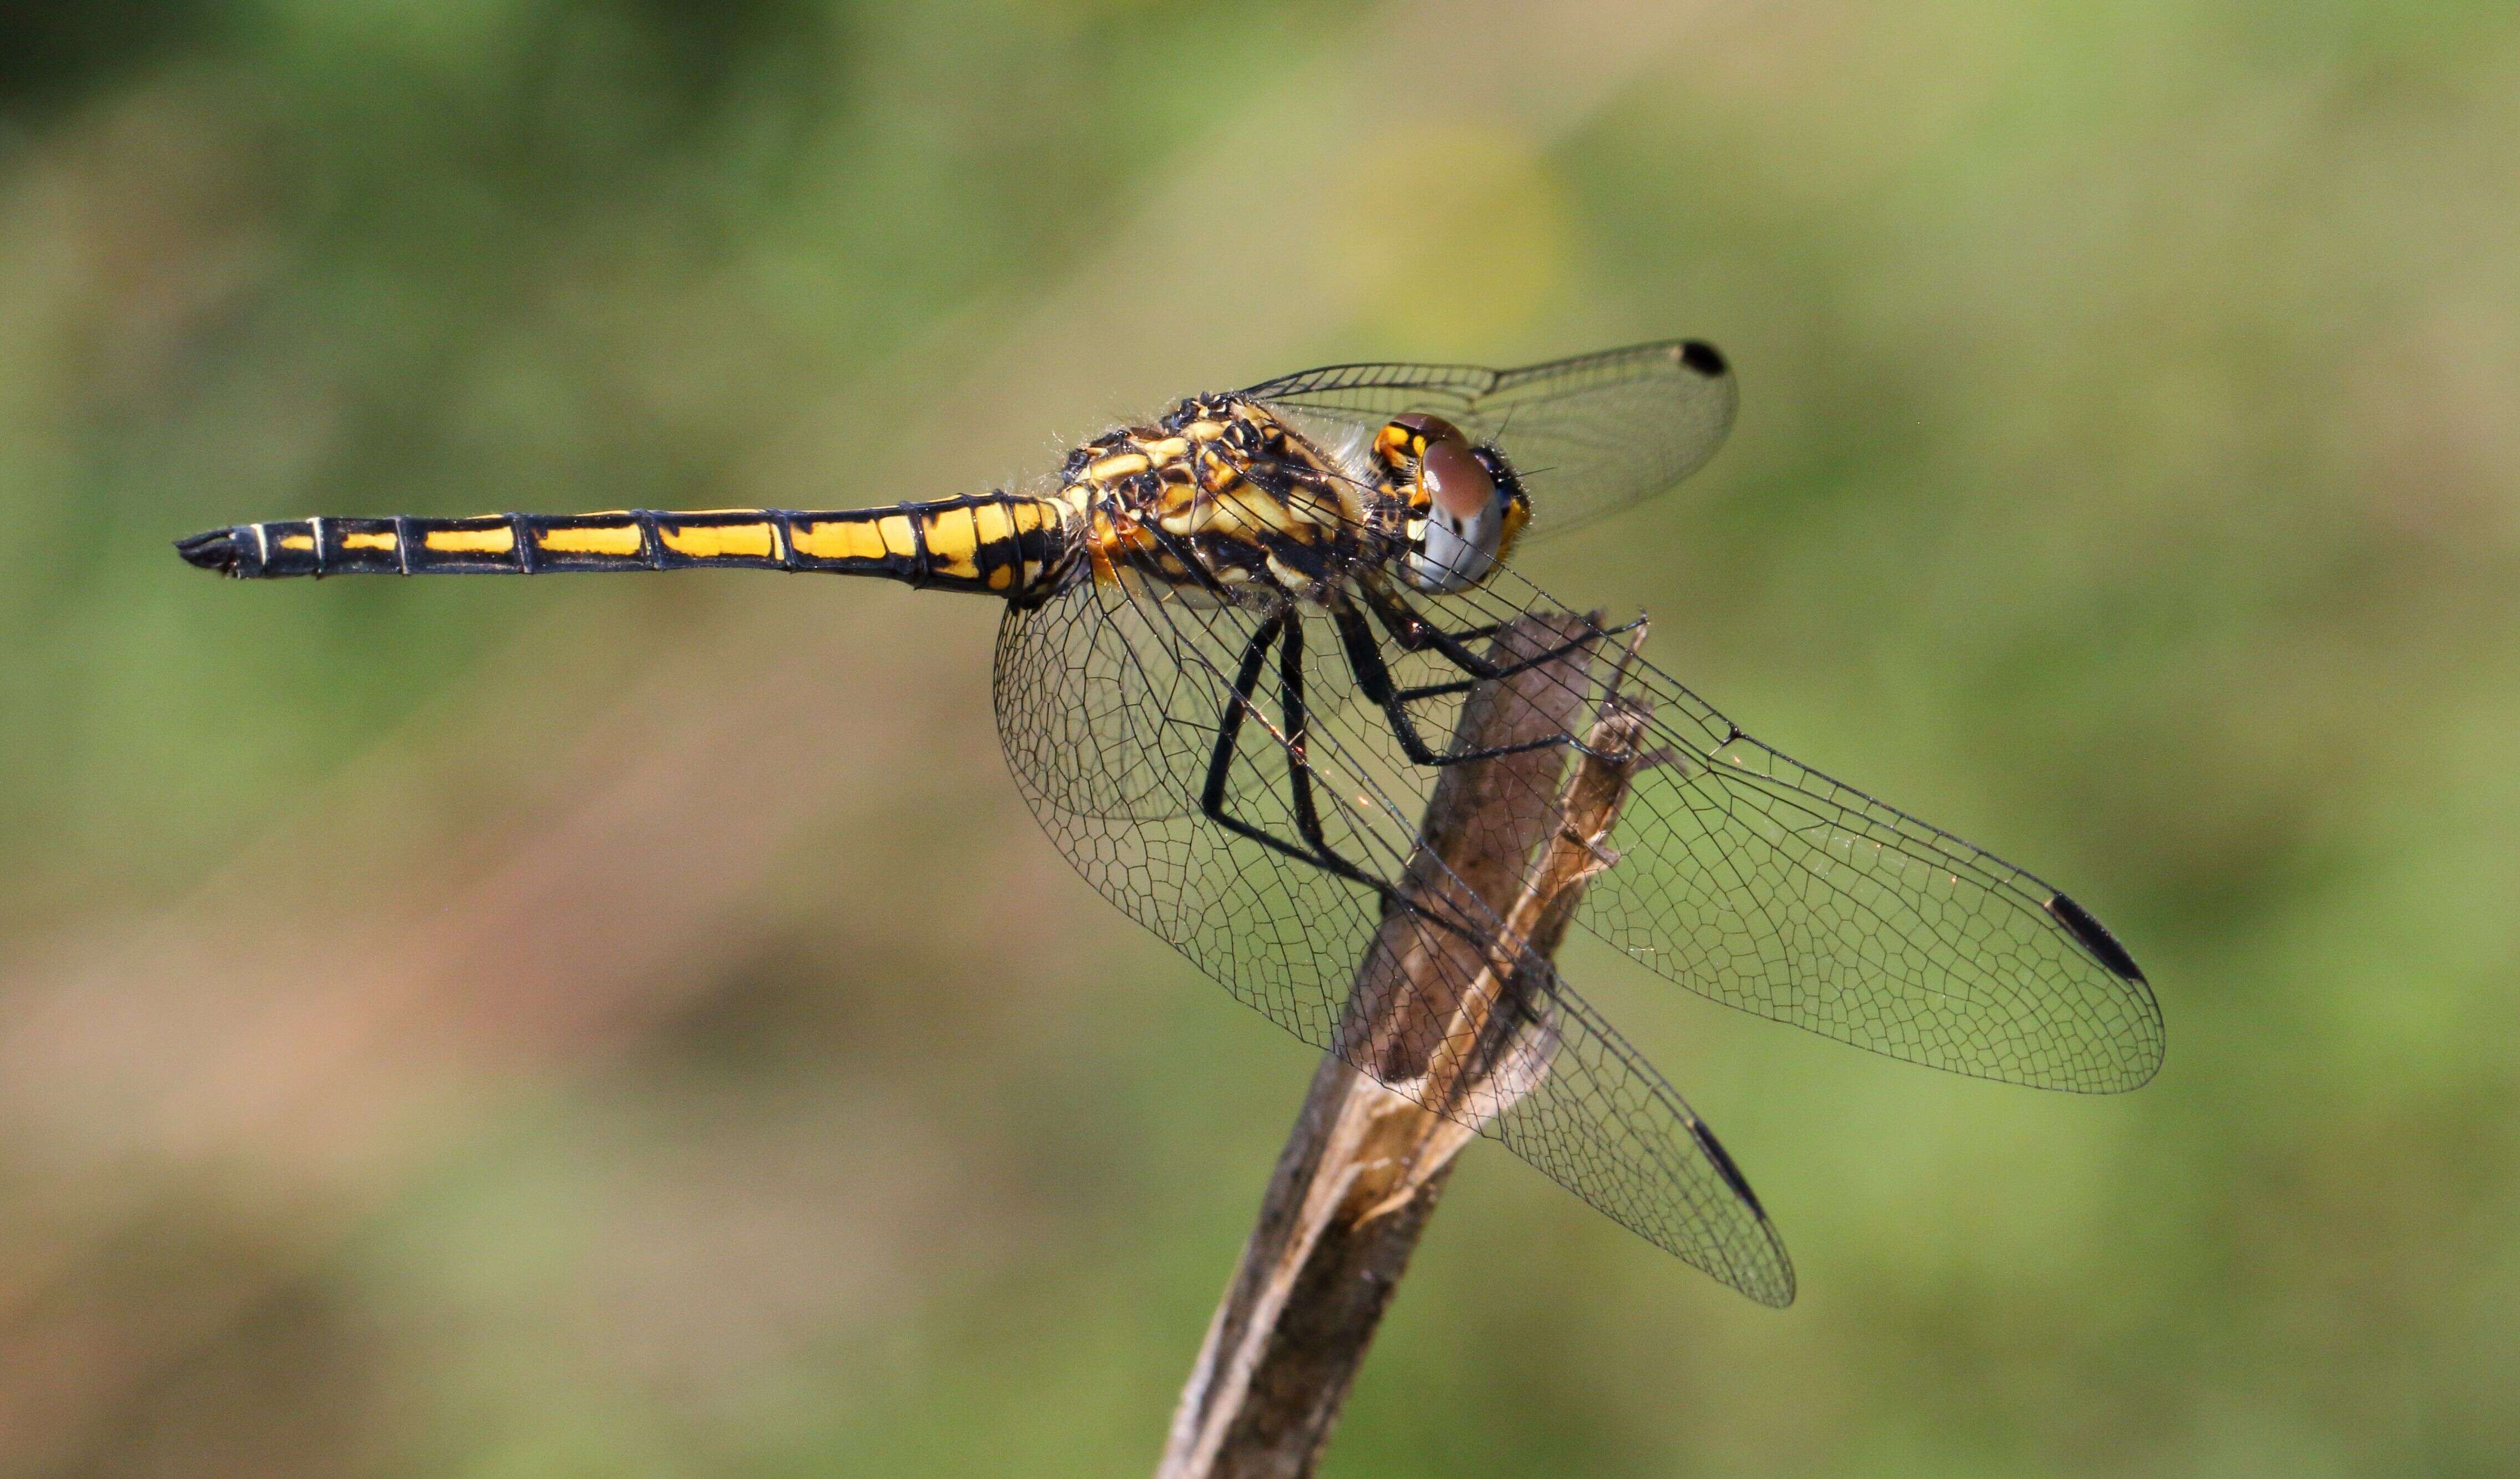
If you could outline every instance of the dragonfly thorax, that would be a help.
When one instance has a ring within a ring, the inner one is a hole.
[[[1155,426],[1118,428],[1076,448],[1062,470],[1058,499],[1066,506],[1095,580],[1170,587],[1179,596],[1237,605],[1326,604],[1361,570],[1394,559],[1407,539],[1408,503],[1372,471],[1348,467],[1258,404],[1233,395],[1184,400]]]

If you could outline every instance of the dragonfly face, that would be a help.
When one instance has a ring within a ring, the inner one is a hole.
[[[1374,436],[1373,455],[1389,483],[1408,503],[1407,551],[1399,574],[1410,588],[1431,595],[1453,595],[1481,583],[1507,558],[1531,513],[1527,493],[1499,447],[1472,444],[1468,436],[1449,422],[1428,413],[1407,413],[1394,418]]]
[[[1451,998],[1499,991],[1497,1073],[1435,1108],[1494,1137],[1642,1235],[1766,1303],[1789,1302],[1794,1278],[1781,1243],[1732,1159],[1670,1085],[1467,889],[1431,908],[1400,886],[1429,865],[1418,822],[1442,771],[1502,756],[1446,745],[1464,695],[1482,681],[1547,670],[1575,722],[1519,749],[1570,753],[1616,685],[1648,736],[1612,841],[1620,862],[1593,881],[1576,919],[1642,965],[1711,999],[1896,1057],[1984,1078],[2092,1094],[2134,1089],[2160,1066],[2162,1017],[2134,958],[2087,909],[2029,873],[1783,755],[1639,655],[1594,660],[1617,634],[1573,616],[1580,638],[1543,654],[1506,650],[1526,616],[1569,610],[1506,562],[1520,535],[1566,528],[1670,487],[1709,459],[1731,426],[1737,392],[1725,361],[1705,344],[1675,340],[1519,369],[1397,364],[1338,365],[1183,401],[1158,421],[1095,437],[1039,488],[849,511],[319,518],[232,526],[178,542],[190,562],[238,576],[751,568],[875,575],[1004,600],[994,677],[998,728],[1017,785],[1054,842],[1095,888],[1271,1019],[1410,1097],[1442,1045],[1434,1022],[1359,1041],[1343,1023],[1360,962],[1398,911],[1427,957],[1515,962],[1509,983],[1440,982]]]

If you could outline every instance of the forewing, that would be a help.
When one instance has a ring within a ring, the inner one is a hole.
[[[1588,896],[1588,924],[1635,959],[1720,1001],[1898,1057],[1948,1070],[2042,1087],[2097,1093],[2133,1090],[2160,1065],[2164,1041],[2157,1003],[2129,956],[2084,910],[2036,877],[1747,737],[1667,676],[1649,669],[1635,679],[1667,717],[1657,734],[1678,758],[1639,784],[1618,838],[1627,865]]]
[[[1665,763],[1638,775],[1612,839],[1621,860],[1588,890],[1579,920],[1643,964],[1714,1000],[1895,1057],[1964,1074],[2046,1088],[2097,1093],[2130,1090],[2148,1080],[2161,1064],[2165,1038],[2157,1001],[2131,956],[2089,912],[2035,875],[1801,763],[1757,740],[1667,674],[1638,656],[1622,678],[1622,691],[1648,701]],[[1440,620],[1467,625],[1557,604],[1508,570],[1478,591],[1422,607]]]
[[[1002,739],[1018,785],[1053,840],[1093,886],[1243,1001],[1308,1043],[1333,1053],[1389,1088],[1486,1133],[1646,1238],[1766,1303],[1788,1302],[1793,1278],[1782,1246],[1733,1164],[1675,1092],[1543,964],[1521,954],[1509,993],[1487,965],[1508,957],[1494,914],[1447,872],[1429,893],[1425,874],[1444,869],[1418,845],[1418,794],[1379,714],[1354,700],[1355,675],[1323,622],[1306,631],[1304,670],[1312,720],[1299,756],[1292,748],[1273,653],[1237,745],[1229,814],[1283,839],[1298,839],[1292,779],[1307,775],[1327,842],[1368,875],[1433,905],[1385,913],[1380,892],[1230,831],[1204,813],[1198,801],[1247,647],[1265,614],[1087,582],[1033,609],[1011,609],[1000,634],[995,689]],[[1424,1075],[1460,1002],[1496,996],[1488,1072],[1464,1098],[1434,1103]],[[1348,1010],[1355,982],[1422,981],[1433,1000]]]
[[[2158,1004],[2130,955],[2089,912],[2041,878],[1767,746],[1640,654],[1623,675],[1626,692],[1646,701],[1666,763],[1639,774],[1613,838],[1623,861],[1590,887],[1579,919],[1642,964],[1715,1000],[1900,1058],[1973,1076],[2079,1092],[2117,1092],[2141,1085],[2159,1068],[2164,1037]],[[1498,384],[1582,382],[1586,366],[1637,356],[1627,351],[1502,376],[1468,367],[1360,367],[1312,373],[1302,393],[1331,393],[1352,376],[1372,384],[1420,383],[1481,402]],[[1481,586],[1450,598],[1407,598],[1449,631],[1484,628],[1565,606],[1507,566]],[[1348,685],[1344,703],[1316,702],[1377,762],[1384,791],[1416,801],[1430,789],[1435,772],[1400,758],[1387,722]],[[1379,643],[1400,686],[1442,685],[1462,670],[1426,651],[1404,652],[1383,631]],[[1413,701],[1409,710],[1433,743],[1450,731],[1458,695]],[[1567,694],[1569,712],[1589,713],[1601,693]]]
[[[1723,442],[1737,410],[1737,383],[1719,354],[1701,341],[1670,340],[1504,371],[1472,366],[1394,363],[1328,367],[1268,381],[1242,392],[1306,425],[1329,443],[1371,432],[1404,411],[1430,411],[1462,426],[1474,441],[1497,444],[1522,478],[1533,504],[1529,538],[1561,531],[1671,487],[1705,464]]]

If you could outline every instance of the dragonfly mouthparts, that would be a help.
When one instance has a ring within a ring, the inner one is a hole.
[[[234,538],[232,529],[223,528],[190,536],[174,541],[175,547],[184,559],[193,565],[226,574],[233,574],[240,563],[241,552]]]

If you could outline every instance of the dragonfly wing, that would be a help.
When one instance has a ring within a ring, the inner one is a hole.
[[[1786,1249],[1732,1157],[1671,1086],[1589,1006],[1561,983],[1555,984],[1534,1056],[1546,1055],[1547,1075],[1485,1128],[1512,1150],[1623,1225],[1763,1304],[1782,1308],[1795,1298],[1795,1277]]]
[[[1405,411],[1432,412],[1460,426],[1474,441],[1498,445],[1521,477],[1533,503],[1530,538],[1565,530],[1665,490],[1702,467],[1723,443],[1737,410],[1737,382],[1719,354],[1701,341],[1670,340],[1504,371],[1462,365],[1369,364],[1328,367],[1265,381],[1242,392],[1279,410],[1330,443],[1372,431]]]
[[[1510,1034],[1467,1097],[1429,1105],[1498,1140],[1591,1203],[1671,1252],[1767,1303],[1789,1301],[1794,1281],[1782,1246],[1735,1166],[1677,1094],[1547,966],[1523,956],[1508,1002],[1484,963],[1504,958],[1499,921],[1466,886],[1424,888],[1429,869],[1450,875],[1418,843],[1422,772],[1408,766],[1376,710],[1356,700],[1348,659],[1325,630],[1307,631],[1301,652],[1309,731],[1291,744],[1274,653],[1238,730],[1225,811],[1282,840],[1299,838],[1295,777],[1307,779],[1323,840],[1372,882],[1356,882],[1223,827],[1200,804],[1240,672],[1268,612],[1179,601],[1114,584],[1082,582],[1035,609],[1010,609],[999,639],[995,692],[1003,741],[1020,789],[1055,843],[1094,887],[1240,999],[1300,1038],[1423,1104],[1426,1063],[1460,1022],[1437,1005],[1498,994],[1492,1018]],[[1432,1002],[1365,1013],[1348,1009],[1357,981],[1419,981]],[[1383,890],[1408,882],[1408,896],[1441,904],[1385,913]]]
[[[1963,1074],[2090,1094],[2128,1091],[2149,1080],[2163,1059],[2164,1032],[2158,1005],[2140,970],[2118,941],[2076,902],[2034,875],[1757,741],[1667,675],[1641,663],[1630,687],[1653,697],[1657,739],[1676,758],[1641,778],[1619,829],[1623,863],[1586,897],[1586,923],[1635,959],[1713,999],[1889,1055]]]
[[[1666,763],[1639,773],[1612,838],[1621,860],[1589,889],[1578,919],[1640,963],[1708,998],[1891,1056],[1971,1076],[2093,1094],[2134,1089],[2149,1079],[2162,1061],[2165,1041],[2159,1005],[2132,956],[2087,910],[2039,877],[1766,745],[1641,655],[1622,676],[1622,692],[1646,701]],[[1418,606],[1447,625],[1474,626],[1558,604],[1508,569],[1480,589]]]

